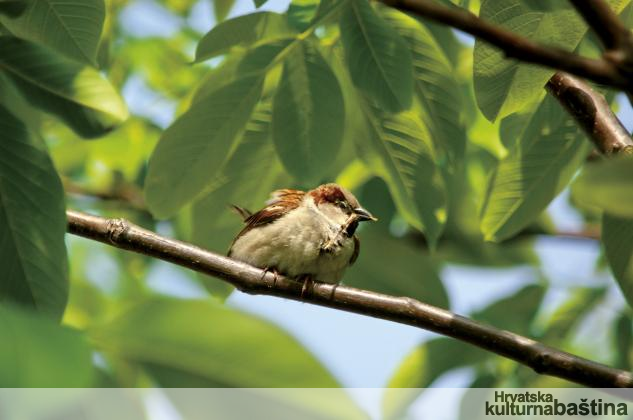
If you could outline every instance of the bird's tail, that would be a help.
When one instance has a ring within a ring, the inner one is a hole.
[[[230,206],[231,210],[241,217],[243,221],[246,221],[252,214],[249,210],[233,204],[228,205]]]

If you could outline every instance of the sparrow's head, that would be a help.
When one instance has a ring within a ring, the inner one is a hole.
[[[335,220],[340,220],[343,224],[350,216],[355,215],[357,221],[374,221],[378,220],[374,216],[361,206],[355,196],[344,188],[333,183],[324,184],[316,188],[309,192],[318,208]]]

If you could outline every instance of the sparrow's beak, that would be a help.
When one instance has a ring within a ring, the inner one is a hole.
[[[358,216],[358,220],[361,221],[375,221],[379,220],[375,217],[365,209],[361,207],[354,209],[354,213]]]

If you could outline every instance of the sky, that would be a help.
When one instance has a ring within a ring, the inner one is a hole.
[[[228,300],[229,305],[272,321],[281,326],[309,348],[324,365],[329,368],[344,386],[352,388],[379,388],[386,385],[390,377],[405,356],[417,345],[436,335],[419,329],[385,321],[273,297],[253,296],[236,292]],[[534,268],[526,267],[499,270],[450,265],[443,269],[441,276],[450,297],[452,311],[467,315],[491,302],[515,292],[526,284],[539,281],[540,275]],[[614,282],[610,279],[595,275],[594,267],[600,251],[597,242],[577,240],[573,242],[543,238],[536,241],[535,249],[545,274],[554,285],[545,299],[550,308],[567,296],[568,286]],[[138,0],[130,2],[122,16],[122,25],[133,36],[171,36],[182,25],[189,25],[201,33],[208,31],[215,23],[209,1],[201,0],[186,21],[174,17],[152,0]],[[123,93],[132,113],[149,117],[163,127],[168,126],[173,119],[175,104],[151,91],[140,77],[130,79],[124,88]],[[166,263],[158,262],[148,277],[151,286],[156,290],[185,297],[205,296],[205,292],[178,269]],[[548,211],[557,227],[563,230],[577,230],[581,224],[580,218],[567,203],[568,192],[564,192],[550,206]],[[370,412],[377,413],[379,403],[374,390],[350,390]],[[618,292],[609,294],[610,304],[604,305],[600,315],[603,323],[615,315],[624,301]],[[438,385],[449,387],[467,386],[471,377],[467,371],[461,371],[441,379]],[[633,111],[625,98],[619,98],[620,109],[619,114],[628,130],[633,129]],[[253,11],[252,0],[239,0],[229,16],[236,16]],[[263,9],[281,11],[287,8],[289,0],[269,0]],[[467,42],[472,42],[468,37],[460,36]],[[434,398],[431,392],[423,398]]]

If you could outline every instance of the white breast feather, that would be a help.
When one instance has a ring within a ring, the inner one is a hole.
[[[340,247],[332,253],[322,254],[320,250],[321,245],[337,233],[341,223],[336,223],[324,215],[314,204],[311,197],[305,197],[308,202],[271,223],[252,229],[237,239],[232,248],[231,257],[261,268],[276,268],[279,272],[292,277],[297,277],[303,275],[310,275],[313,280],[332,283],[339,282],[349,262],[354,251],[354,243],[353,238],[346,238]]]

